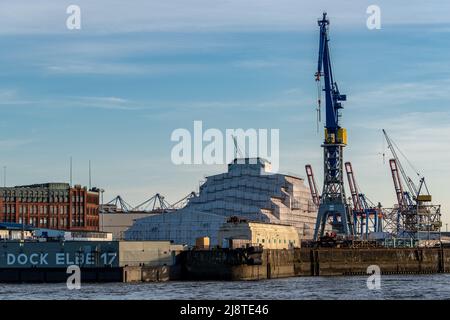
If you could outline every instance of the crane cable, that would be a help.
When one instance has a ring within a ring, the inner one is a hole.
[[[416,174],[416,175],[420,177],[422,176],[418,171],[413,165],[403,152],[400,149],[392,139],[391,137],[391,142],[392,144],[403,157],[407,162],[411,168]]]

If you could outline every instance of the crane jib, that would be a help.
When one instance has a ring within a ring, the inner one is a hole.
[[[316,74],[316,81],[320,81],[323,76],[323,90],[325,97],[325,143],[341,143],[346,144],[346,142],[339,138],[346,138],[346,133],[342,132],[339,122],[340,115],[338,110],[343,108],[341,101],[346,101],[346,95],[340,93],[337,83],[336,83],[333,78],[329,48],[328,28],[329,22],[324,12],[322,19],[317,22],[320,27],[319,53],[318,62],[318,66]]]

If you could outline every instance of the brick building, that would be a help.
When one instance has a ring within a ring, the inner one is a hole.
[[[99,227],[99,190],[94,188],[90,190],[79,185],[72,187],[66,183],[47,183],[10,187],[4,187],[0,188],[0,222],[9,222],[22,223],[22,221],[35,227],[65,230],[94,231],[98,231]]]

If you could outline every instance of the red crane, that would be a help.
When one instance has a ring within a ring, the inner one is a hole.
[[[311,165],[310,166],[309,164],[305,166],[306,174],[307,174],[308,182],[310,189],[311,194],[313,202],[317,207],[320,205],[320,198],[319,194],[315,180],[313,171]]]
[[[400,209],[403,209],[407,205],[404,197],[404,193],[402,183],[400,177],[396,159],[390,159],[389,162],[392,175],[396,194],[397,195],[397,199],[399,206]]]
[[[350,162],[346,162],[345,164],[345,168],[347,175],[349,186],[351,192],[352,200],[354,207],[354,211],[363,213],[362,212],[364,211],[361,202],[358,189],[356,183],[353,171],[352,166]]]

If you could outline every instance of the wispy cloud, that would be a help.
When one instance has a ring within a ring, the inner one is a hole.
[[[128,110],[136,110],[144,108],[140,102],[119,97],[111,96],[59,96],[47,98],[28,96],[26,97],[18,90],[7,89],[9,90],[0,90],[0,105],[4,107],[21,105],[27,108],[33,108],[37,107],[42,108],[65,108],[72,107],[95,108],[107,109]]]
[[[280,66],[280,62],[271,60],[265,60],[259,59],[261,60],[245,60],[234,62],[233,65],[234,66],[242,68],[254,69],[269,68],[278,67]]]
[[[307,27],[313,28],[313,23],[325,8],[329,11],[333,19],[339,20],[341,25],[359,26],[365,29],[366,9],[373,2],[366,0],[355,0],[342,2],[322,0],[315,1],[281,0],[277,1],[267,0],[213,0],[173,0],[169,1],[147,0],[135,0],[131,3],[115,0],[100,0],[96,1],[78,0],[77,4],[82,8],[82,32],[102,33],[155,31],[184,31],[263,30],[297,30]],[[66,9],[73,1],[65,0],[60,1],[44,0],[36,2],[24,0],[2,1],[0,13],[0,33],[69,33],[65,27]],[[440,0],[431,2],[398,0],[399,1],[378,0],[377,4],[382,8],[383,20],[386,24],[401,24],[446,23],[450,22],[449,12],[450,8],[448,1]]]
[[[33,143],[35,141],[31,139],[6,139],[4,140],[0,140],[0,148],[16,148]]]
[[[2,89],[4,90],[0,90],[0,105],[26,105],[31,104],[34,102],[31,100],[27,99],[20,96],[17,90],[9,89]]]
[[[70,97],[70,102],[66,102],[67,104],[75,106],[80,106],[90,108],[112,109],[121,110],[138,110],[143,108],[137,103],[126,99],[116,97]]]
[[[372,90],[366,90],[355,93],[346,104],[349,108],[372,108],[375,106],[383,106],[383,108],[388,108],[389,106],[408,105],[420,103],[427,101],[439,102],[441,104],[446,102],[450,104],[450,91],[443,89],[450,85],[450,79],[446,79],[444,80],[423,81],[411,82],[406,82],[390,83],[382,85],[376,89]],[[374,86],[373,82],[371,85]]]
[[[185,64],[181,63],[175,64],[143,64],[123,63],[119,62],[115,63],[104,63],[92,61],[86,61],[82,63],[74,63],[70,62],[66,63],[54,64],[44,66],[48,73],[52,74],[95,75],[141,75],[150,76],[166,74],[173,74],[211,69],[211,67],[204,64]]]

